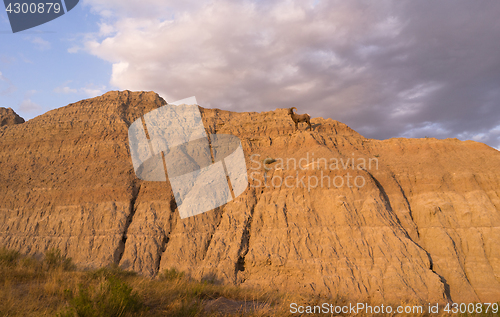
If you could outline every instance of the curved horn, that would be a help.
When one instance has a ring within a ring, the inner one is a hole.
[[[293,112],[293,109],[297,110],[297,108],[295,107],[291,107],[293,108],[289,108],[291,109],[289,110]]]

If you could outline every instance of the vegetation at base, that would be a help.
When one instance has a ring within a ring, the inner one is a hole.
[[[163,280],[170,281],[182,279],[184,276],[184,272],[179,272],[174,268],[170,269],[167,269],[165,270],[161,273],[159,275],[160,280]]]
[[[39,259],[22,255],[18,252],[0,247],[0,316],[36,316],[85,317],[170,316],[174,317],[197,316],[297,316],[302,314],[290,314],[290,303],[301,305],[318,306],[325,302],[341,306],[348,302],[344,299],[325,299],[297,295],[281,294],[271,291],[260,291],[225,285],[219,285],[213,276],[208,276],[201,282],[193,280],[186,274],[173,269],[164,270],[154,279],[141,276],[135,272],[125,271],[115,265],[87,271],[76,270],[70,258],[66,258],[58,249],[52,249]],[[442,312],[435,314],[424,313],[422,314],[404,314],[400,316],[500,316],[491,312],[480,314],[447,314]],[[237,303],[249,303],[245,312],[223,311],[231,302]],[[227,299],[219,309],[211,310],[208,305],[222,298]],[[355,316],[374,316],[361,313]],[[342,313],[337,316],[353,316]],[[411,303],[400,303],[404,305],[414,305]]]
[[[202,282],[197,282],[185,274],[174,269],[169,269],[159,273],[157,278],[148,278],[133,272],[123,270],[116,265],[92,270],[77,270],[71,259],[66,257],[57,249],[48,250],[44,255],[37,258],[22,255],[18,252],[0,247],[0,316],[112,317],[141,316],[242,316],[241,312],[232,314],[205,310],[206,304],[221,297],[240,302],[261,303],[260,307],[242,315],[247,316],[283,316],[270,308],[276,305],[278,298],[271,293],[258,293],[254,291],[226,285],[218,285],[210,278]]]
[[[18,251],[5,249],[6,248],[1,248],[0,251],[0,265],[3,267],[10,267],[16,264],[17,260],[20,258],[20,254]]]
[[[137,293],[133,291],[131,286],[114,276],[110,276],[101,280],[97,286],[89,285],[79,284],[77,294],[73,294],[72,290],[68,289],[64,291],[70,307],[58,315],[62,317],[76,316],[89,317],[118,317],[139,312],[142,308],[141,300]]]
[[[65,271],[72,270],[76,267],[72,263],[72,258],[67,258],[61,255],[61,251],[58,249],[49,249],[45,254],[44,264],[45,264],[48,269],[53,269],[60,268]]]

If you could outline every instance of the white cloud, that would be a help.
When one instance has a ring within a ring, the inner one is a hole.
[[[77,93],[77,89],[71,88],[67,86],[72,81],[67,81],[61,85],[57,87],[53,90],[56,93],[60,93],[64,94]]]
[[[104,23],[99,23],[99,36],[107,36],[112,35],[115,31],[115,29],[113,25],[102,22]]]
[[[83,93],[84,94],[89,98],[94,97],[101,95],[106,92],[106,86],[104,85],[98,86],[94,84],[88,84],[88,85],[84,87],[79,89],[78,91]]]
[[[314,7],[306,1],[292,1],[258,4],[251,2],[236,2],[223,0],[181,10],[172,21],[153,13],[154,18],[144,18],[140,12],[136,16],[127,10],[126,17],[107,22],[105,29],[116,30],[116,34],[95,38],[86,42],[85,47],[91,53],[113,63],[111,84],[121,89],[142,90],[155,90],[169,99],[175,99],[194,94],[204,101],[214,105],[221,104],[235,108],[246,108],[249,104],[247,97],[252,96],[252,107],[263,108],[272,103],[278,106],[286,106],[292,99],[286,97],[286,88],[302,92],[302,99],[310,100],[328,90],[334,95],[336,84],[330,85],[331,81],[340,82],[342,77],[355,77],[364,72],[363,66],[345,62],[341,51],[357,45],[356,41],[363,37],[370,38],[371,29],[358,26],[369,21],[386,21],[386,17],[375,8],[364,17],[347,5],[332,6],[327,3],[319,3]],[[150,3],[156,12],[168,12],[170,6],[156,0]],[[99,12],[111,4],[95,1],[90,1]],[[124,10],[125,4],[116,3],[117,11]],[[348,38],[351,33],[356,33],[355,39]],[[318,86],[307,86],[312,82],[318,82]],[[319,78],[317,71],[323,71]],[[375,35],[381,37],[381,31]]]
[[[75,93],[81,94],[88,98],[95,97],[100,95],[106,92],[107,87],[104,85],[99,86],[92,83],[86,85],[86,86],[78,88],[72,88],[68,85],[73,81],[70,80],[57,87],[52,90],[56,93],[69,94],[77,94]]]
[[[17,90],[17,87],[6,77],[0,71],[0,95],[7,95],[12,93]],[[3,81],[3,85],[2,83]]]
[[[186,0],[182,1],[176,0],[166,0],[162,1],[158,0],[129,1],[115,0],[84,0],[82,4],[91,8],[92,12],[99,14],[102,18],[112,18],[127,17],[129,16],[155,19],[156,18],[163,18],[166,16],[170,16],[173,14],[192,10],[192,8],[202,6],[210,1],[204,0]]]
[[[80,49],[80,47],[76,45],[73,45],[75,46],[70,46],[72,47],[68,48],[67,52],[68,50],[68,53],[77,53]]]
[[[417,126],[408,126],[405,132],[400,135],[400,137],[411,138],[420,138],[427,137],[442,138],[448,134],[449,132],[442,124],[433,122],[425,122]]]
[[[442,87],[443,86],[437,83],[431,82],[429,83],[424,83],[418,84],[411,88],[407,90],[400,92],[398,95],[401,99],[408,100],[422,99],[428,96]]]
[[[373,32],[381,37],[391,37],[395,38],[397,36],[402,32],[404,25],[397,16],[390,16],[375,25],[373,29]]]
[[[6,65],[10,65],[16,62],[16,58],[15,57],[3,54],[1,55],[0,56],[0,62]]]
[[[491,144],[494,148],[500,149],[500,125],[497,126],[490,129],[483,129],[477,132],[463,132],[458,135],[458,138],[462,140],[471,140],[484,143]]]
[[[409,89],[402,91],[397,94],[398,98],[395,103],[390,117],[395,119],[399,119],[402,117],[409,117],[414,116],[424,111],[427,104],[427,99],[434,93],[440,90],[444,85],[433,82],[427,82],[425,83],[420,83],[416,85]]]
[[[1,14],[3,15],[0,15],[0,20],[2,24],[10,25],[10,23],[5,14]]]
[[[18,54],[23,62],[30,64],[34,64],[34,62],[27,58],[25,56],[23,53],[19,52]]]
[[[490,132],[494,133],[498,135],[500,138],[500,125],[499,125],[495,127],[490,130]]]
[[[19,110],[22,112],[38,112],[43,109],[42,108],[41,106],[31,100],[32,95],[36,93],[36,91],[35,90],[31,90],[26,92],[23,99],[19,105]]]
[[[393,108],[393,112],[390,115],[390,117],[396,119],[399,117],[406,117],[414,115],[421,111],[422,105],[423,107],[422,103],[402,102]]]
[[[30,37],[29,39],[31,43],[35,44],[35,46],[37,49],[42,51],[47,50],[51,48],[51,43],[45,40],[40,37]]]

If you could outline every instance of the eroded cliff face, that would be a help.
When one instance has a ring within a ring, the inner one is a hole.
[[[140,181],[134,174],[128,146],[127,131],[132,121],[166,102],[153,92],[126,92],[113,92],[51,111],[25,123],[0,129],[0,245],[38,255],[53,247],[58,247],[81,267],[106,265],[111,263],[152,276],[163,269],[176,268],[200,279],[209,279],[251,287],[271,287],[292,292],[310,293],[347,299],[387,302],[414,301],[500,301],[500,152],[485,145],[470,141],[423,139],[391,139],[382,141],[366,139],[342,123],[329,119],[313,118],[313,131],[305,130],[305,124],[297,132],[285,109],[261,113],[239,113],[201,108],[207,133],[228,133],[240,137],[245,154],[250,185],[244,193],[226,205],[194,217],[180,219],[169,183]],[[261,161],[268,157],[277,160],[265,169]]]

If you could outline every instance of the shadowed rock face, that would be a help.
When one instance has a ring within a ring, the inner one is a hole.
[[[16,113],[10,108],[6,108],[0,107],[0,127],[10,125],[20,124],[25,122],[25,120]]]
[[[392,139],[381,141],[364,138],[344,124],[330,119],[312,118],[312,132],[301,126],[297,132],[285,109],[261,113],[240,113],[200,108],[207,133],[232,134],[240,138],[245,153],[250,185],[244,193],[226,205],[194,217],[180,219],[168,182],[143,182],[135,176],[129,152],[127,132],[131,122],[166,103],[154,92],[113,92],[56,109],[23,124],[0,128],[0,245],[37,255],[52,247],[60,249],[82,267],[96,267],[111,263],[152,276],[160,270],[175,268],[200,279],[209,279],[251,287],[276,288],[286,291],[388,303],[404,300],[419,301],[493,302],[500,299],[500,152],[483,144],[470,141],[425,139]],[[267,157],[277,160],[265,169],[262,163]]]

